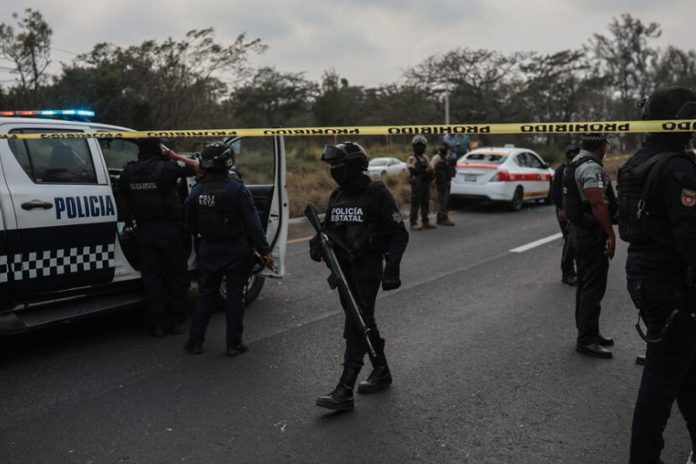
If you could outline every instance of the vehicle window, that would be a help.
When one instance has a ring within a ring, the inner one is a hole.
[[[87,141],[83,139],[48,139],[26,140],[10,139],[9,144],[12,152],[28,176],[36,183],[60,183],[97,184],[97,179],[91,153]],[[62,133],[75,132],[67,130],[25,129],[11,131],[11,133],[47,133],[58,132]]]
[[[502,154],[490,153],[474,153],[465,156],[464,163],[473,163],[486,164],[497,165],[501,164],[506,160],[507,156]]]
[[[113,183],[117,180],[128,162],[137,161],[138,148],[136,143],[128,141],[124,139],[98,139],[99,143],[106,162],[108,171]]]
[[[388,160],[384,159],[377,158],[372,160],[369,163],[370,166],[387,166],[387,165],[391,164]]]
[[[539,159],[538,157],[531,153],[525,153],[527,161],[529,167],[537,169],[544,169],[544,167],[542,163]]]
[[[236,154],[236,163],[234,170],[240,174],[244,182],[248,185],[269,185],[274,184],[275,166],[275,160],[274,139],[270,137],[250,137],[235,141],[234,146]]]
[[[525,156],[525,154],[520,154],[515,157],[515,161],[518,166],[523,167],[528,167],[527,160]]]

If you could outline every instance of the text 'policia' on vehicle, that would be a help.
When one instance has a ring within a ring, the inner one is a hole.
[[[53,323],[142,303],[144,298],[140,276],[141,261],[134,237],[123,233],[124,226],[117,207],[119,203],[118,178],[126,164],[137,159],[138,149],[135,140],[89,137],[84,135],[111,132],[131,132],[130,129],[89,122],[94,113],[87,110],[44,110],[40,111],[0,111],[0,135],[27,134],[76,134],[76,138],[0,139],[0,334],[18,332]],[[243,171],[245,159],[253,158],[254,178],[263,180],[255,185],[248,185],[273,252],[275,270],[263,269],[251,277],[247,290],[247,305],[261,292],[265,277],[279,278],[284,275],[288,220],[288,203],[285,176],[285,151],[283,137],[249,139],[229,138],[224,141],[236,150],[238,165],[234,169]],[[179,183],[178,197],[183,203],[196,179],[190,178]],[[192,238],[187,243],[189,251],[188,268],[193,277],[197,262]],[[220,299],[227,294],[221,288]]]

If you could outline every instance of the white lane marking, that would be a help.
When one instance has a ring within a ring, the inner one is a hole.
[[[522,246],[510,250],[510,252],[517,253],[521,253],[537,247],[561,238],[562,238],[563,234],[562,233],[559,233],[543,238]]]

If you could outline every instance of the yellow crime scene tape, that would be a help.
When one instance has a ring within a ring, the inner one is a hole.
[[[385,126],[325,127],[273,128],[227,129],[135,131],[105,132],[30,133],[0,134],[0,139],[79,139],[90,138],[107,139],[118,138],[129,139],[153,137],[164,138],[221,138],[225,137],[308,136],[342,136],[415,135],[419,134],[428,135],[463,134],[471,135],[542,134],[568,134],[591,133],[614,134],[623,133],[696,132],[696,119],[686,120],[632,121],[593,122],[506,123],[502,124],[440,124]]]

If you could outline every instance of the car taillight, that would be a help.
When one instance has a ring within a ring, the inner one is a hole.
[[[511,177],[509,172],[504,170],[501,170],[496,173],[489,181],[490,182],[507,182],[511,181]]]

